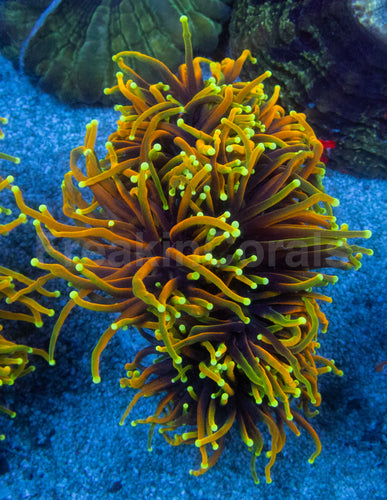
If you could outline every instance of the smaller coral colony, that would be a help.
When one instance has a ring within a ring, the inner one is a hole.
[[[120,386],[137,390],[122,419],[122,424],[139,398],[153,396],[158,400],[154,414],[133,423],[150,423],[150,439],[156,426],[171,445],[194,444],[201,454],[201,463],[191,474],[202,475],[219,460],[228,432],[236,421],[242,439],[252,455],[251,470],[255,483],[259,481],[254,465],[263,449],[269,459],[265,469],[266,482],[271,483],[271,468],[286,439],[286,428],[298,436],[303,428],[311,437],[317,448],[308,461],[313,462],[322,449],[317,434],[307,419],[316,413],[321,401],[317,378],[325,372],[342,373],[333,362],[317,354],[319,329],[325,333],[328,323],[318,303],[332,300],[319,290],[338,279],[318,269],[359,269],[362,254],[372,255],[372,251],[347,242],[351,238],[370,238],[370,231],[350,231],[345,223],[339,228],[331,210],[339,201],[325,193],[323,186],[324,165],[320,160],[323,148],[303,115],[292,110],[288,116],[277,103],[280,88],[276,87],[272,96],[266,96],[263,81],[271,75],[268,71],[249,82],[235,82],[247,58],[255,62],[246,49],[237,60],[212,61],[201,57],[193,58],[187,17],[181,16],[186,57],[176,76],[162,62],[134,51],[121,52],[113,58],[120,68],[116,86],[104,91],[108,94],[122,93],[127,102],[115,108],[120,114],[117,130],[108,138],[106,158],[98,160],[94,148],[97,132],[97,122],[88,123],[84,145],[71,151],[70,170],[63,180],[63,212],[69,223],[57,222],[44,204],[37,210],[29,208],[11,176],[1,180],[0,188],[12,191],[21,215],[0,227],[3,235],[30,218],[48,256],[45,263],[33,257],[31,264],[42,272],[36,281],[2,267],[0,317],[42,324],[42,315],[55,313],[39,304],[38,295],[56,297],[48,282],[59,278],[69,284],[69,298],[54,326],[48,353],[0,338],[0,382],[8,385],[29,371],[28,356],[37,353],[54,365],[54,348],[60,331],[70,311],[77,306],[100,312],[117,312],[117,318],[101,336],[92,354],[92,380],[100,383],[99,364],[102,351],[116,331],[134,326],[148,343],[126,367],[127,373]],[[66,255],[54,247],[49,235],[80,242],[85,250],[82,257]],[[158,71],[163,81],[151,85],[129,66],[133,58]],[[207,65],[212,75],[204,82],[200,65]],[[16,160],[2,153],[2,159]],[[3,208],[5,217],[11,212]]]

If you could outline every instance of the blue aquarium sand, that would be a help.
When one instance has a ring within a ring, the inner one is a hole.
[[[328,333],[320,335],[320,354],[336,360],[337,366],[344,370],[343,378],[328,374],[320,377],[321,405],[320,414],[311,421],[322,442],[322,453],[311,466],[307,461],[315,446],[305,432],[298,438],[291,433],[272,470],[272,485],[265,484],[264,469],[268,459],[263,455],[257,459],[257,472],[262,484],[254,485],[250,472],[250,454],[234,428],[230,434],[219,462],[202,477],[189,476],[189,469],[200,467],[200,452],[193,446],[171,447],[156,431],[151,452],[147,451],[147,426],[130,426],[130,419],[150,415],[155,402],[149,399],[138,404],[124,426],[117,423],[134,393],[131,389],[119,389],[119,378],[125,376],[124,363],[132,360],[141,342],[136,331],[119,332],[109,344],[101,358],[101,384],[92,384],[90,366],[91,352],[101,334],[112,320],[105,316],[79,310],[71,315],[61,333],[56,348],[56,367],[50,367],[43,360],[34,359],[37,371],[0,392],[8,406],[18,412],[14,420],[0,414],[0,429],[8,438],[0,444],[0,500],[38,499],[95,500],[102,499],[151,500],[235,500],[366,499],[387,499],[387,467],[386,460],[387,428],[386,415],[387,375],[385,371],[375,372],[375,366],[387,359],[385,286],[387,255],[386,249],[387,181],[361,179],[328,170],[325,182],[327,192],[342,202],[334,211],[340,223],[347,222],[352,229],[371,229],[374,237],[361,243],[374,249],[374,257],[363,257],[363,267],[357,272],[338,272],[340,281],[328,291],[334,303],[322,306],[330,322]],[[2,150],[21,159],[18,165],[0,161],[1,176],[12,174],[29,204],[36,206],[45,202],[56,217],[61,211],[61,180],[68,170],[70,150],[83,143],[86,124],[93,119],[99,120],[98,144],[102,155],[108,135],[114,131],[118,114],[111,109],[81,107],[74,109],[33,87],[25,76],[18,74],[7,60],[0,57],[0,115],[9,118],[9,124],[4,127],[6,138],[1,144]],[[32,231],[22,225],[2,240],[1,264],[31,274],[29,259],[40,248]],[[5,330],[13,340],[47,348],[51,323],[47,321],[42,329],[4,324]],[[57,311],[64,303],[64,298],[58,301]]]

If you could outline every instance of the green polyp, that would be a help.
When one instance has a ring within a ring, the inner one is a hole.
[[[174,356],[172,356],[174,360],[174,364],[179,365],[181,365],[183,361],[183,360],[180,356],[176,355]]]
[[[221,402],[226,403],[228,402],[229,396],[227,393],[223,393],[221,396]]]
[[[243,255],[243,251],[242,249],[237,249],[234,253],[233,255],[233,259],[236,260],[240,260],[240,257],[244,256]]]
[[[197,400],[197,396],[192,386],[188,386],[187,388],[187,392],[188,392],[192,399]]]

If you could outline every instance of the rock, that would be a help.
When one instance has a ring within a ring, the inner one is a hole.
[[[258,61],[255,66],[247,67],[242,77],[252,79],[266,70],[271,70],[273,74],[268,85],[281,85],[281,103],[288,110],[293,108],[306,113],[307,118],[321,139],[335,141],[336,147],[331,150],[328,165],[363,176],[387,176],[387,0],[347,0],[339,2],[335,0],[276,1],[236,0],[230,25],[230,41],[232,55],[239,54],[241,47],[249,48]]]

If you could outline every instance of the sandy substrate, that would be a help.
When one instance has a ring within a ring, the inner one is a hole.
[[[321,354],[336,360],[336,364],[345,371],[344,377],[321,376],[322,403],[319,414],[312,422],[323,444],[322,453],[312,466],[306,461],[315,448],[309,437],[289,434],[287,442],[272,471],[273,484],[265,484],[263,470],[267,460],[263,455],[256,461],[261,484],[255,487],[250,474],[250,455],[235,429],[230,436],[223,454],[217,465],[200,478],[190,477],[188,470],[199,466],[199,451],[193,447],[171,447],[156,432],[151,454],[147,450],[147,426],[117,425],[134,392],[120,389],[118,379],[124,375],[124,363],[132,359],[141,341],[135,331],[119,333],[108,346],[101,360],[102,384],[92,384],[90,369],[91,352],[100,335],[112,320],[105,316],[79,311],[70,317],[58,341],[56,353],[57,365],[53,368],[37,358],[36,371],[10,388],[1,388],[1,398],[18,413],[13,421],[0,415],[0,429],[8,438],[0,444],[0,500],[35,499],[124,499],[128,500],[157,499],[163,500],[184,499],[222,500],[277,499],[387,499],[386,445],[387,441],[386,404],[387,377],[385,372],[375,372],[375,366],[387,358],[385,325],[387,314],[385,299],[386,247],[385,231],[387,186],[385,181],[359,179],[328,170],[326,177],[327,192],[342,201],[336,212],[339,221],[348,223],[352,229],[372,229],[373,239],[362,243],[375,249],[374,257],[365,257],[361,271],[340,274],[340,281],[329,290],[334,302],[324,308],[330,322],[329,332],[321,337]],[[67,170],[71,148],[82,144],[86,123],[95,118],[99,120],[100,151],[115,126],[117,114],[110,109],[82,107],[74,110],[36,89],[5,60],[0,58],[0,116],[9,117],[1,150],[21,157],[20,166],[0,161],[1,176],[13,174],[30,205],[46,203],[54,214],[59,214],[61,205],[61,180]],[[36,248],[36,241],[29,228],[24,226],[1,240],[2,264],[30,273],[29,261]],[[40,330],[26,326],[4,326],[8,336],[21,342],[47,347],[50,330],[48,323]],[[133,418],[150,414],[154,402],[147,400],[134,409]]]

